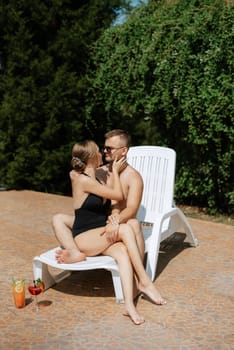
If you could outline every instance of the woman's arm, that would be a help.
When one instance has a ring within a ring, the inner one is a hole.
[[[112,199],[113,200],[120,201],[124,199],[122,188],[120,181],[119,174],[122,169],[125,165],[126,160],[124,157],[119,160],[114,160],[112,167],[113,179],[113,183],[112,187],[106,186],[108,185],[101,184],[96,180],[93,179],[89,177],[83,177],[82,180],[82,189],[84,192],[91,193],[98,195],[104,198]]]

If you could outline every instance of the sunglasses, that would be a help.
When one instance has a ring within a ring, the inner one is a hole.
[[[110,151],[117,150],[123,148],[124,148],[124,146],[120,147],[117,148],[117,147],[104,146],[103,150],[107,152],[112,152]]]

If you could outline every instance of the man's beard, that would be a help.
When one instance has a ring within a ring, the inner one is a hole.
[[[114,160],[106,160],[106,158],[104,154],[102,157],[103,165],[109,164],[114,162],[112,161]]]

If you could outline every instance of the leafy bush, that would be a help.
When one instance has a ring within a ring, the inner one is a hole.
[[[92,78],[92,103],[89,103],[89,113],[94,115],[100,110],[104,111],[103,123],[112,127],[120,126],[129,128],[132,132],[135,144],[152,144],[163,145],[174,148],[177,153],[176,198],[178,203],[190,204],[208,207],[211,213],[218,211],[232,212],[234,201],[232,169],[233,165],[233,138],[234,134],[233,101],[233,7],[225,6],[222,0],[182,0],[168,4],[163,1],[151,2],[133,13],[125,24],[107,30],[98,42],[95,59],[96,69]]]

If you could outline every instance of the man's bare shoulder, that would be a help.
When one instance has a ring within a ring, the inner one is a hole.
[[[121,174],[121,175],[123,174],[125,178],[126,178],[130,181],[134,180],[142,182],[142,177],[140,173],[134,168],[130,165],[128,163],[128,165]]]
[[[140,204],[143,188],[143,180],[141,175],[136,169],[129,165],[120,173],[120,178],[125,199],[125,206],[138,207]],[[124,207],[122,204],[122,208]]]

